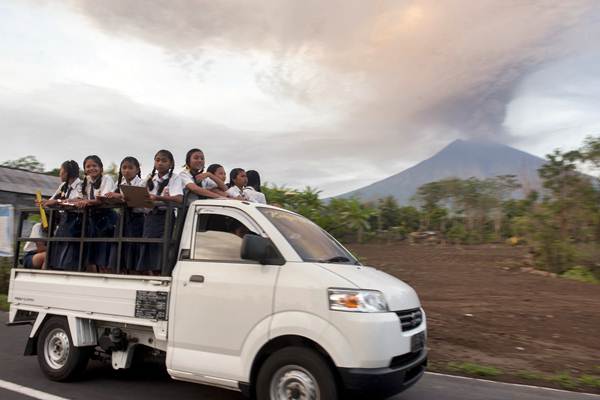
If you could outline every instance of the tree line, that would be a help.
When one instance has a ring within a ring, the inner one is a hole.
[[[582,273],[590,273],[600,280],[600,180],[596,172],[600,169],[600,137],[590,136],[578,150],[564,152],[558,149],[546,156],[546,162],[538,171],[543,188],[526,192],[519,198],[514,195],[521,186],[515,175],[504,175],[486,179],[471,178],[467,179],[450,178],[428,183],[420,187],[409,206],[400,206],[392,196],[365,203],[357,198],[320,200],[318,190],[308,187],[303,191],[270,185],[265,186],[264,191],[271,204],[277,204],[306,216],[344,242],[361,242],[371,240],[404,240],[413,232],[434,231],[444,242],[458,244],[476,244],[508,241],[513,244],[529,245],[539,267],[560,274],[575,268]]]

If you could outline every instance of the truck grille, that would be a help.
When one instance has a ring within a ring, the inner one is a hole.
[[[418,308],[413,309],[394,312],[398,315],[402,327],[402,331],[408,331],[417,328],[422,322],[423,318],[421,310]]]

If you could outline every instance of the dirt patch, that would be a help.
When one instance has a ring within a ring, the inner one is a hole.
[[[499,379],[550,386],[561,386],[546,380],[518,378],[526,372],[540,373],[546,376],[566,373],[575,377],[585,375],[600,375],[600,285],[588,284],[557,277],[534,274],[527,270],[526,249],[499,245],[457,246],[440,246],[397,244],[350,245],[365,264],[374,266],[399,278],[411,285],[418,292],[428,319],[431,370],[449,371],[448,364],[459,362],[469,362],[498,367],[503,373]],[[578,388],[590,392],[600,392],[600,388],[582,387]]]

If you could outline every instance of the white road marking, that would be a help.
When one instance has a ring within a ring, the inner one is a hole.
[[[425,372],[426,375],[429,375],[446,377],[479,382],[483,382],[495,384],[513,386],[534,389],[551,391],[570,394],[575,395],[579,395],[588,396],[592,398],[600,399],[600,395],[593,394],[589,393],[570,391],[551,388],[538,386],[502,382],[476,378],[445,374],[441,373]]]
[[[11,382],[0,380],[0,388],[19,393],[29,397],[35,398],[41,400],[68,400],[68,399],[54,395],[41,391],[20,385]]]

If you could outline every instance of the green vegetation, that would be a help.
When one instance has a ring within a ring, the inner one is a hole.
[[[481,377],[494,377],[503,374],[501,370],[495,367],[489,366],[485,366],[474,363],[468,362],[464,362],[462,363],[449,363],[448,368],[450,371],[462,373],[469,375]]]
[[[0,294],[0,311],[8,311],[9,309],[9,305],[7,301],[7,295],[5,294]]]
[[[12,259],[4,257],[0,257],[0,294],[5,294],[8,292],[8,288],[10,279],[10,271]]]
[[[539,372],[522,370],[521,371],[517,371],[515,374],[516,376],[522,379],[529,380],[544,380],[545,376]]]
[[[564,272],[561,276],[570,279],[577,280],[583,282],[599,284],[600,283],[600,279],[595,276],[590,270],[584,267],[580,266],[576,266]]]
[[[570,375],[568,372],[563,372],[558,374],[549,376],[545,378],[547,381],[558,384],[560,386],[566,389],[574,389],[578,387],[578,380]]]
[[[439,371],[446,371],[478,377],[492,378],[501,375],[508,377],[512,376],[523,380],[532,381],[533,384],[537,383],[546,382],[556,385],[568,390],[591,388],[596,389],[600,388],[600,376],[587,374],[576,377],[567,372],[562,372],[555,374],[545,374],[540,372],[524,370],[512,371],[504,371],[492,366],[486,366],[470,362],[450,362],[444,367],[440,365],[432,369]]]
[[[578,379],[581,384],[594,388],[600,388],[600,378],[599,376],[587,375],[583,375]]]
[[[410,234],[414,232],[434,231],[437,241],[460,244],[499,243],[526,244],[531,248],[537,267],[569,278],[587,282],[597,282],[600,278],[600,179],[585,174],[600,168],[600,136],[587,138],[582,147],[574,151],[564,152],[557,150],[547,156],[547,163],[538,170],[544,189],[539,193],[520,186],[516,176],[505,175],[487,179],[446,179],[425,184],[419,188],[413,200],[414,206],[400,206],[392,196],[373,202],[362,202],[357,199],[331,199],[328,203],[319,199],[319,191],[309,187],[302,191],[274,186],[265,186],[264,191],[270,203],[295,211],[311,219],[344,242],[360,242],[371,240],[396,241],[420,236]],[[510,195],[520,187],[526,194],[525,198],[515,199]]]
[[[28,155],[15,160],[10,160],[3,162],[0,166],[14,168],[22,169],[34,172],[44,172],[44,164],[38,161],[36,157],[32,155]]]

